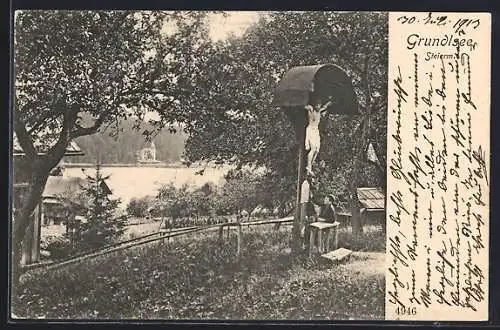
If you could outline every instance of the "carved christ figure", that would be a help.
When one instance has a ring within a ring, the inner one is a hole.
[[[317,100],[314,105],[306,105],[305,108],[307,110],[308,120],[308,124],[306,128],[305,143],[305,150],[307,153],[307,161],[306,170],[308,175],[313,175],[312,166],[316,158],[320,148],[320,141],[319,124],[322,116],[324,116],[327,108],[331,105],[332,101],[330,100],[324,104],[321,103],[321,100]]]

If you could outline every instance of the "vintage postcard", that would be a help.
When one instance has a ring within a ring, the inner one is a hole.
[[[10,321],[39,320],[89,321],[262,320],[383,320],[488,321],[489,151],[491,16],[487,13],[292,11],[111,11],[19,10],[13,16],[12,145]]]

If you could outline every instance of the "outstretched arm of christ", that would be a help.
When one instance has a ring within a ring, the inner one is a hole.
[[[323,115],[325,114],[327,109],[333,102],[334,101],[329,100],[331,101],[329,101],[323,105],[320,109],[321,114]]]

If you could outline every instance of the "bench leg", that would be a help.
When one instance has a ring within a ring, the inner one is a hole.
[[[334,234],[333,232],[334,240],[334,250],[338,249],[338,227],[334,228]]]
[[[326,233],[327,236],[326,241],[326,249],[325,253],[327,253],[331,251],[331,235],[332,237],[331,229],[328,229]]]
[[[309,257],[312,257],[313,255],[313,251],[315,244],[315,231],[314,229],[310,227],[310,231],[309,246]]]
[[[321,230],[318,230],[318,250],[320,254],[324,253],[324,245],[323,234],[323,230],[319,229]]]

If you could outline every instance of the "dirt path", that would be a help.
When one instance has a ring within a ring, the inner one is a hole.
[[[331,276],[331,273],[338,273],[349,274],[353,277],[370,277],[376,275],[385,275],[386,267],[385,256],[385,252],[353,252],[348,260],[342,262],[327,269],[316,269],[299,272],[295,270],[290,270],[290,277],[283,280],[283,284],[290,281],[296,281],[314,279],[320,279]]]
[[[386,256],[384,252],[353,252],[348,261],[347,261],[336,266],[345,269],[348,273],[357,274],[361,274],[367,276],[379,274],[385,274],[386,266]]]

